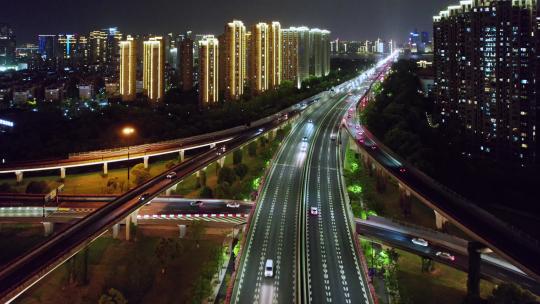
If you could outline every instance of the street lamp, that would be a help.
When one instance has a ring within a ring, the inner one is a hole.
[[[122,129],[122,135],[127,138],[129,139],[132,135],[135,134],[135,130],[133,127],[127,126]],[[129,163],[130,157],[130,149],[129,140],[128,141],[128,153],[127,158],[128,162],[127,169],[127,190],[131,189],[130,188],[130,167]]]

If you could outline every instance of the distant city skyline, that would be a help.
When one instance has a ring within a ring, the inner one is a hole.
[[[35,0],[22,2],[12,1],[3,5],[0,11],[0,22],[10,23],[17,35],[17,45],[28,42],[36,43],[38,34],[86,33],[96,29],[116,26],[124,33],[151,33],[160,34],[168,32],[180,33],[189,30],[202,34],[222,33],[224,21],[235,19],[243,20],[247,24],[277,20],[285,26],[296,26],[323,27],[333,32],[330,37],[351,40],[374,39],[378,37],[404,42],[408,33],[413,29],[432,32],[432,16],[436,15],[440,9],[452,3],[452,0],[415,0],[414,5],[409,1],[392,0],[364,1],[343,0],[329,1],[315,0],[279,1],[258,1],[236,0],[218,2],[207,0],[171,3],[165,0],[148,1],[140,0],[121,0],[112,2],[101,0],[89,2],[76,2],[61,0],[50,2]],[[96,11],[91,14],[80,14],[83,12]],[[208,11],[204,14],[198,14],[202,10]]]

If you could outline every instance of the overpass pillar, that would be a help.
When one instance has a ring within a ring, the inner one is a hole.
[[[43,222],[44,230],[44,236],[47,237],[53,234],[54,230],[54,223],[50,222]]]
[[[481,254],[481,250],[486,248],[483,244],[476,242],[468,242],[468,255],[469,259],[468,264],[467,294],[467,298],[472,299],[479,299],[480,288]]]
[[[180,150],[179,153],[180,162],[184,162],[185,156],[185,150]]]
[[[129,241],[131,236],[131,216],[127,216],[125,220],[125,233],[126,241]]]
[[[197,171],[196,173],[196,177],[199,178],[200,176],[200,171]]]
[[[134,211],[131,215],[131,221],[136,227],[138,224],[138,218],[139,210],[141,209],[138,209]]]
[[[144,168],[147,169],[148,167],[149,160],[149,156],[145,156],[144,159]]]
[[[112,229],[112,233],[113,239],[118,239],[119,228],[119,224],[114,224],[116,225],[113,225]]]
[[[23,180],[23,172],[21,171],[17,171],[15,172],[16,178],[17,183],[21,183]]]
[[[186,233],[186,225],[178,225],[179,229],[179,238],[181,238],[181,239],[185,237]]]
[[[438,230],[443,230],[445,226],[448,221],[445,217],[435,210],[434,209],[435,216],[436,226]]]
[[[64,168],[60,168],[60,177],[61,179],[65,179],[66,177],[66,169]]]
[[[108,163],[106,162],[104,163],[103,164],[103,175],[108,175]]]
[[[223,168],[225,163],[225,157],[223,157],[219,159],[218,162],[221,168]]]

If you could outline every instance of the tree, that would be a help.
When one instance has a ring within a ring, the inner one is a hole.
[[[488,299],[488,304],[527,304],[538,303],[533,295],[528,291],[522,289],[516,285],[507,283],[502,283],[492,290],[492,295]]]
[[[247,165],[243,164],[238,164],[234,169],[236,175],[241,179],[243,179],[247,174],[249,169]]]
[[[12,193],[13,191],[12,186],[11,188],[10,184],[6,183],[2,183],[1,185],[0,183],[0,192],[5,193]]]
[[[183,244],[178,241],[173,240],[168,238],[161,238],[155,249],[155,253],[161,267],[161,274],[165,274],[167,266],[171,262],[179,256],[183,250]]]
[[[50,192],[51,191],[51,187],[49,185],[46,181],[32,181],[27,185],[26,189],[26,193],[31,194],[45,194]]]
[[[138,186],[142,184],[151,178],[150,174],[149,169],[144,167],[144,164],[141,163],[136,165],[131,169],[131,174],[133,177],[133,183]]]
[[[254,141],[252,141],[248,146],[248,155],[252,157],[255,157],[257,154],[257,143]]]
[[[199,186],[203,188],[206,187],[207,183],[207,178],[206,173],[203,169],[199,174]]]
[[[238,149],[233,152],[233,163],[234,165],[238,165],[238,164],[242,163],[243,153],[241,149]]]
[[[229,167],[224,167],[219,171],[218,178],[218,184],[222,184],[225,182],[231,184],[235,181],[236,177],[234,171]]]
[[[128,302],[124,296],[121,292],[113,288],[110,288],[107,293],[102,295],[99,300],[98,304],[127,304]]]
[[[203,187],[199,194],[200,197],[203,198],[213,198],[213,193],[212,189],[206,186],[204,187]]]
[[[197,221],[195,221],[191,226],[191,238],[196,241],[196,245],[198,249],[199,247],[199,242],[204,234],[206,230],[206,229],[203,222]]]

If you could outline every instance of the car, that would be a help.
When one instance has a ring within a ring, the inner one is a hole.
[[[313,121],[314,120],[310,119],[309,118],[308,123],[313,123]]]
[[[223,147],[220,147],[216,153],[218,156],[219,156],[225,153],[226,151],[226,146],[221,146]]]
[[[448,260],[453,261],[455,260],[455,256],[451,255],[450,253],[438,251],[437,253],[436,251],[436,256],[440,258]]]
[[[405,168],[401,167],[399,170],[400,173],[406,173],[407,170]]]
[[[306,136],[302,138],[303,143],[304,142],[307,142],[308,141],[308,137]]]
[[[176,177],[177,177],[177,173],[175,172],[169,172],[166,176],[167,179],[172,179]]]
[[[229,203],[225,206],[227,206],[227,208],[235,208],[235,209],[240,207],[240,204],[236,202],[231,202],[233,203]]]
[[[190,203],[190,206],[193,207],[203,207],[203,202],[201,201],[194,201]]]
[[[260,133],[264,132],[264,129],[263,128],[259,128],[258,131]]]
[[[311,207],[310,210],[310,214],[314,216],[315,216],[319,215],[319,211],[317,207]]]
[[[360,125],[356,125],[355,127],[358,131],[360,129]]]
[[[331,134],[330,138],[333,142],[334,141],[337,139],[337,135],[335,134]]]
[[[270,278],[273,277],[274,273],[273,268],[273,260],[271,259],[267,259],[265,265],[265,269],[264,274],[266,278]]]
[[[372,145],[371,148],[372,150],[376,150],[377,148],[377,146],[376,145]]]
[[[412,243],[420,246],[426,247],[430,244],[427,241],[421,238],[414,238],[410,241],[412,241]]]
[[[147,200],[150,196],[150,193],[146,193],[144,194],[139,197],[139,201],[143,202]]]

